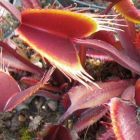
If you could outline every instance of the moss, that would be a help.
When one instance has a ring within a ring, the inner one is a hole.
[[[34,133],[29,131],[28,128],[24,127],[25,128],[21,128],[20,132],[21,136],[21,140],[31,140],[35,137]]]

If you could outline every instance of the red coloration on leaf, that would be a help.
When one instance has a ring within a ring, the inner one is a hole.
[[[31,86],[32,86],[38,83],[39,81],[39,80],[32,77],[22,77],[20,80],[20,82],[24,82],[23,83],[28,85]]]
[[[136,50],[137,50],[140,56],[140,33],[139,31],[136,35],[134,45],[135,43]]]
[[[0,71],[0,112],[5,110],[4,109],[4,108],[7,103],[7,102],[11,97],[12,96],[16,93],[20,91],[20,88],[16,81],[8,74],[4,72]]]
[[[71,102],[68,94],[65,94],[62,96],[61,103],[66,111],[67,108],[68,110],[69,105],[70,107]]]
[[[4,0],[0,0],[0,6],[4,7],[4,8],[10,12],[18,21],[21,21],[21,15],[19,10],[14,7],[11,3],[7,2]]]
[[[92,88],[91,90],[87,88],[86,87],[81,85],[82,86],[77,86],[71,89],[67,94],[68,94],[71,101],[71,104],[67,111],[61,117],[59,120],[61,122],[62,122],[70,115],[75,111],[80,109],[91,108],[95,107],[107,102],[113,97],[119,96],[124,91],[126,87],[132,83],[131,80],[129,81],[121,81],[113,82],[97,83],[100,87],[101,89],[97,88],[99,87],[92,86]]]
[[[131,21],[126,21],[128,27],[127,28],[126,27],[124,31],[128,30],[128,32],[131,38],[132,42],[133,43],[135,39],[136,33],[136,28],[135,23],[129,22]]]
[[[137,108],[128,102],[122,101],[121,99],[117,98],[113,98],[111,101],[110,106],[110,110],[111,114],[112,124],[115,135],[117,139],[118,140],[139,140],[140,136],[140,126],[137,116],[138,118],[137,113]]]
[[[22,36],[20,37],[22,38],[28,43],[36,50],[42,54],[42,56],[45,56],[50,55],[47,57],[54,57],[48,59],[57,59],[61,62],[59,63],[65,63],[65,60],[71,64],[70,68],[71,67],[74,67],[71,65],[76,65],[78,62],[78,57],[74,48],[72,45],[72,44],[68,39],[64,39],[51,34],[49,34],[46,32],[45,32],[28,27],[30,26],[21,25],[19,29],[18,30],[19,34],[20,32]],[[46,41],[41,41],[44,40]],[[62,54],[63,51],[63,56]],[[24,38],[25,36],[25,40]]]
[[[38,10],[35,9],[31,10],[27,10],[23,12],[22,13],[22,24],[23,24],[37,28],[47,31],[56,35],[60,35],[65,37],[72,38],[86,37],[90,35],[96,30],[97,30],[97,23],[91,18],[80,13],[72,12],[67,10],[51,9],[46,9]],[[37,19],[39,20],[36,20]]]
[[[105,61],[109,61],[107,62],[112,61],[114,60],[114,59],[106,54],[102,52],[97,51],[93,49],[88,49],[86,55],[86,56],[94,59],[98,59],[104,62]]]
[[[129,87],[125,89],[125,90],[121,96],[122,99],[128,101],[129,101],[135,104],[134,95],[135,97],[135,87],[133,86],[129,86]]]
[[[89,39],[84,40],[80,39],[75,39],[74,42],[78,44],[83,45],[90,48],[106,53],[112,57],[112,59],[113,57],[115,61],[124,67],[125,67],[140,75],[140,63],[132,59],[124,53],[119,51],[111,45],[103,41],[94,39],[93,40]]]
[[[42,131],[39,135],[39,137],[38,135],[39,140],[76,140],[78,139],[76,135],[76,131],[75,133],[73,129],[73,131],[68,129],[61,125],[57,125],[47,124],[44,126],[44,130],[42,130]]]
[[[23,40],[26,42],[34,49],[49,61],[51,64],[55,66],[61,71],[68,77],[78,81],[87,87],[90,88],[87,83],[91,83],[97,86],[99,86],[91,80],[94,79],[83,69],[81,63],[74,45],[72,41],[70,40],[73,38],[80,38],[89,36],[93,33],[101,29],[114,31],[119,30],[120,30],[119,27],[123,25],[113,23],[110,16],[106,19],[102,18],[102,15],[94,15],[83,13],[73,12],[69,10],[55,9],[46,9],[48,10],[43,9],[41,10],[37,9],[33,9],[31,10],[27,10],[23,12],[22,13],[22,23],[18,30],[18,32]],[[115,28],[113,28],[108,25],[114,26],[118,26]],[[109,23],[109,24],[106,25],[108,19]],[[45,40],[47,42],[45,42],[41,40]],[[63,51],[63,55],[61,54]],[[38,20],[35,19],[37,18]]]
[[[140,23],[140,12],[134,5],[132,0],[120,0],[114,7],[117,12],[118,12],[128,20],[134,23]]]
[[[60,101],[60,96],[52,93],[48,91],[43,90],[39,90],[36,94],[37,96],[41,96],[46,98],[50,98],[50,99],[58,101],[59,99]]]
[[[16,93],[12,96],[11,97],[7,103],[7,105],[6,105],[4,110],[6,111],[10,111],[20,104],[25,101],[30,97],[36,93],[43,85],[40,83],[36,84],[35,86],[31,86],[31,87],[24,90],[20,92]]]
[[[31,47],[41,54],[41,55],[49,60],[51,64],[55,66],[62,72],[67,76],[79,81],[79,82],[88,87],[89,87],[88,85],[84,80],[91,83],[96,85],[95,83],[90,80],[90,77],[92,80],[92,78],[82,67],[76,50],[72,43],[69,39],[67,39],[45,32],[41,30],[36,29],[29,26],[23,25],[21,25],[18,30],[22,39],[30,45],[31,45]],[[41,41],[44,40],[46,41]]]
[[[106,106],[102,105],[97,107],[89,109],[88,109],[81,114],[80,117],[76,123],[74,124],[74,128],[76,131],[77,132],[81,131],[89,126],[93,124],[103,117],[108,110]]]
[[[10,111],[18,105],[25,101],[30,97],[36,93],[39,89],[44,87],[44,84],[46,84],[50,78],[50,77],[54,70],[54,68],[51,68],[47,73],[43,79],[35,85],[28,88],[22,91],[17,93],[12,96],[11,97],[7,103],[7,105],[5,107],[5,111]]]
[[[134,47],[135,31],[135,25],[133,23],[127,22],[122,22],[124,21],[118,23],[122,24],[126,24],[128,26],[127,28],[125,27],[126,28],[121,27],[121,30],[122,28],[124,32],[122,32],[118,31],[117,34],[118,32],[118,37],[124,52],[125,52],[125,55],[126,53],[129,57],[138,62],[140,62],[140,58],[138,53],[136,49]]]
[[[23,57],[16,53],[17,52],[8,45],[8,44],[1,41],[0,40],[0,45],[3,49],[2,52],[3,56],[2,54],[2,58],[4,61],[5,65],[8,65],[10,67],[22,70],[28,71],[34,73],[43,74],[43,70],[40,68],[36,66],[27,60],[23,58]]]
[[[51,84],[46,84],[44,88],[42,89],[46,90],[59,93],[61,89],[60,88],[55,86],[56,85],[52,86]]]
[[[135,98],[134,96],[136,104],[136,105],[140,106],[140,79],[138,79],[135,85]]]
[[[83,46],[79,46],[79,55],[80,61],[82,66],[85,67],[86,59],[86,54],[87,48],[86,48]]]
[[[99,31],[95,33],[94,33],[91,38],[101,40],[106,42],[110,44],[115,47],[116,47],[115,44],[116,46],[115,42],[116,43],[115,37],[113,32],[105,31]]]

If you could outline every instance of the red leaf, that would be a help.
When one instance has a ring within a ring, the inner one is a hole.
[[[23,83],[28,85],[31,86],[32,86],[38,83],[39,81],[39,80],[32,77],[22,77],[20,80],[20,82],[24,82]]]
[[[127,27],[122,27],[120,28],[124,31],[122,32],[118,31],[117,34],[118,34],[118,38],[120,42],[125,53],[126,54],[131,58],[138,62],[140,61],[140,58],[138,52],[134,46],[134,42],[136,31],[135,26],[136,25],[130,22],[128,22],[120,21],[119,24],[125,24],[129,27],[125,28]]]
[[[121,80],[123,81],[112,82],[98,83],[101,89],[98,88],[94,86],[93,85],[91,90],[86,88],[85,86],[78,86],[71,89],[67,94],[68,94],[71,101],[71,104],[67,111],[62,116],[59,121],[62,122],[70,115],[75,111],[81,109],[90,108],[98,106],[105,103],[111,99],[112,97],[119,96],[124,91],[126,87],[132,83],[131,81],[125,81]]]
[[[23,58],[23,57],[16,53],[14,49],[11,48],[8,44],[1,41],[0,42],[0,46],[3,48],[2,53],[3,53],[2,58],[4,61],[5,65],[8,65],[10,67],[22,70],[29,71],[29,72],[43,74],[43,70],[40,68],[36,66],[27,60]]]
[[[37,137],[41,140],[76,140],[78,139],[78,135],[77,137],[76,132],[73,131],[75,130],[72,131],[67,128],[63,127],[65,126],[60,125],[46,124],[43,131],[40,133],[42,134]]]
[[[22,24],[18,30],[19,33],[21,38],[26,42],[34,49],[44,57],[48,59],[52,65],[56,66],[56,67],[68,77],[73,78],[73,79],[78,81],[87,87],[89,87],[88,82],[93,84],[97,86],[94,82],[89,79],[93,79],[82,67],[79,59],[78,54],[72,42],[67,38],[63,38],[49,33],[43,30],[38,29]],[[43,40],[45,41],[42,41]]]
[[[135,104],[134,95],[135,97],[135,88],[133,84],[132,86],[130,86],[127,88],[125,90],[121,96],[122,99],[128,101],[129,101]]]
[[[103,117],[108,110],[106,106],[102,105],[97,107],[89,109],[88,109],[81,114],[80,117],[79,119],[78,117],[78,121],[74,124],[74,128],[76,131],[77,132],[81,131],[89,126],[93,124]]]
[[[20,91],[20,88],[16,81],[7,73],[0,71],[0,92],[1,90],[0,97],[0,111],[3,111],[6,104],[9,99],[16,93]]]
[[[31,9],[22,12],[22,24],[30,26],[34,28],[49,32],[50,33],[67,38],[71,39],[72,38],[84,38],[89,36],[94,32],[99,29],[97,29],[98,23],[96,23],[96,21],[92,20],[92,18],[81,13],[73,12],[69,10],[55,9],[43,9],[39,10],[33,9],[31,11]],[[37,19],[39,20],[36,20]]]
[[[36,95],[39,96],[46,97],[44,98],[49,98],[53,100],[57,100],[56,101],[60,100],[60,96],[52,93],[48,91],[43,90],[39,90]]]
[[[95,33],[94,33],[91,38],[95,39],[99,39],[100,40],[105,41],[110,44],[114,46],[115,48],[116,46],[116,42],[115,37],[113,32],[103,31],[99,31]]]
[[[135,86],[135,97],[134,97],[137,105],[140,106],[140,79],[138,79]]]
[[[45,76],[44,78],[43,76],[43,80],[42,80],[35,85],[22,91],[15,94],[11,97],[5,107],[5,111],[10,111],[18,105],[25,101],[26,100],[38,91],[39,89],[44,87],[44,84],[48,83],[47,82],[50,78],[50,77],[54,70],[54,68],[53,68],[49,70]]]
[[[132,22],[135,23],[139,24],[140,22],[140,13],[139,9],[137,9],[134,5],[133,1],[131,0],[120,0],[114,7],[117,12],[127,19],[127,20]]]
[[[33,95],[42,87],[42,83],[40,83],[36,84],[36,85],[26,89],[20,92],[15,93],[12,97],[11,95],[11,97],[7,103],[4,109],[6,111],[10,111],[20,104],[25,101],[30,97]]]
[[[122,101],[122,100],[118,98],[114,98],[111,100],[110,107],[111,117],[113,129],[117,139],[120,140],[139,140],[140,136],[140,126],[137,114],[137,108],[133,105],[128,102]]]
[[[136,36],[134,40],[135,42],[134,43],[135,47],[139,54],[140,56],[140,33],[139,31],[136,35]]]
[[[84,40],[80,39],[75,39],[74,42],[78,44],[83,45],[90,48],[95,49],[95,50],[103,52],[109,55],[113,58],[114,58],[115,61],[124,67],[129,69],[138,74],[140,74],[140,63],[132,59],[124,53],[123,53],[119,51],[111,45],[103,41],[94,39],[93,40],[89,39]]]
[[[108,61],[109,62],[115,60],[113,58],[104,53],[102,53],[100,52],[89,48],[86,53],[86,56],[94,59],[98,59],[104,62],[104,61]]]

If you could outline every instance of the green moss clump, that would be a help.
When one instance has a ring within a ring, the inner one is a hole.
[[[21,140],[30,140],[34,139],[35,136],[34,133],[29,131],[28,128],[24,127],[25,128],[21,128],[20,132],[21,136]]]

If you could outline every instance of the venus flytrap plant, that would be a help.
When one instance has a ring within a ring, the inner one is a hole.
[[[105,82],[99,82],[97,83],[93,82],[93,77],[90,76],[82,66],[80,60],[78,46],[81,46],[104,53],[114,59],[111,59],[140,76],[140,65],[139,60],[140,58],[138,54],[136,55],[135,45],[139,46],[139,41],[138,36],[134,40],[135,36],[129,35],[135,32],[135,27],[128,28],[130,24],[125,20],[135,23],[139,23],[139,12],[130,0],[106,0],[113,2],[113,8],[120,14],[126,18],[124,19],[117,19],[119,15],[95,14],[82,11],[82,13],[72,7],[67,8],[55,9],[54,6],[44,9],[41,9],[41,6],[38,0],[23,0],[22,2],[24,6],[21,13],[11,5],[4,2],[5,1],[0,1],[0,5],[7,9],[20,23],[19,27],[16,30],[20,37],[39,53],[48,60],[51,64],[57,68],[69,78],[76,80],[82,84],[75,87],[71,87],[69,91],[65,93],[63,101],[68,109],[60,118],[58,122],[63,123],[71,114],[75,115],[74,112],[81,109],[86,109],[85,112],[92,111],[89,114],[81,113],[80,120],[74,126],[78,132],[91,125],[103,116],[107,110],[106,108],[101,112],[100,108],[104,108],[104,104],[107,104],[111,99],[110,108],[112,125],[116,138],[126,140],[130,135],[126,133],[126,128],[123,127],[127,125],[128,131],[135,134],[132,136],[137,139],[139,135],[138,132],[140,126],[137,122],[137,115],[136,110],[139,103],[139,83],[137,80],[135,98],[136,104],[132,104],[131,99],[131,95],[127,97],[128,101],[127,102],[123,101],[125,98],[121,99],[116,98],[112,99],[113,97],[120,96],[128,86],[134,87],[136,78],[134,76],[134,80],[124,80]],[[16,92],[10,97],[8,92],[8,98],[6,97],[4,102],[8,101],[4,109],[7,111],[11,110],[37,92],[39,88],[44,86],[49,79],[53,69],[51,69],[48,74],[47,79],[39,82],[25,90],[20,92]],[[51,125],[51,131],[46,130],[47,138],[55,139],[59,135],[61,139],[65,138],[60,134],[67,131],[67,136],[69,135],[69,131],[59,124],[58,126]],[[114,32],[118,40],[114,38],[109,37],[108,31]],[[98,31],[102,32],[92,40],[92,34],[98,33]],[[105,33],[105,30],[108,36],[107,38],[103,38],[101,33]],[[115,49],[117,41],[122,49]],[[124,3],[128,5],[129,9],[124,10]],[[56,132],[53,138],[52,136],[52,132]],[[127,122],[132,121],[134,125],[130,124]],[[0,45],[6,46],[2,41]],[[128,88],[127,94],[131,89]],[[69,98],[70,102],[65,98]],[[134,128],[135,132],[130,128]],[[130,48],[132,50],[129,54]],[[97,109],[96,114],[94,111]],[[60,101],[60,98],[56,99]],[[70,136],[69,139],[73,139]],[[123,123],[122,119],[125,120]],[[57,129],[61,131],[56,131]],[[67,104],[70,103],[70,106]]]
[[[110,19],[108,15],[95,15],[78,13],[65,10],[57,10],[53,9],[43,10],[37,10],[33,9],[35,10],[25,10],[22,14],[22,23],[18,29],[18,33],[19,32],[21,37],[36,50],[42,54],[45,57],[54,65],[58,67],[61,71],[69,77],[76,79],[83,84],[87,86],[83,80],[90,82],[93,82],[89,79],[92,79],[84,70],[81,65],[80,62],[79,58],[75,49],[75,48],[70,40],[74,39],[81,37],[85,37],[101,29],[114,31],[117,30],[121,30],[117,28],[122,25],[116,23],[112,23],[113,20]],[[66,21],[71,19],[75,23],[71,29],[67,28],[63,28],[69,26],[69,22],[62,22],[62,20]],[[59,51],[59,53],[54,51],[57,49],[52,50],[52,48],[57,48],[59,44],[59,47],[60,45],[59,49],[63,50],[63,58],[61,58],[62,56]],[[88,40],[85,44],[84,41],[85,40],[81,40],[85,46],[91,46],[91,42],[93,42],[92,40]],[[41,42],[42,38],[48,38],[48,41],[47,41],[49,47],[45,47],[47,44],[43,44],[43,42]],[[56,21],[55,20],[55,15],[60,21],[61,19],[60,25],[55,25]],[[100,44],[100,43],[96,41],[97,43],[97,47],[100,48],[100,46],[105,46],[110,44],[102,45],[105,43]],[[80,25],[82,29],[82,24],[86,27],[85,28],[80,30],[78,33],[76,29],[80,27]],[[42,22],[38,22],[34,21],[36,16],[42,20]],[[139,69],[139,68],[138,64],[135,64],[137,70],[133,70],[138,73]],[[122,61],[126,61],[125,55],[117,56],[118,57],[124,57]],[[48,23],[45,19],[49,18],[51,23]],[[127,69],[129,64],[128,62],[123,62],[120,64],[124,63],[128,63],[126,65]],[[42,37],[36,35],[40,33],[42,32]],[[56,41],[57,45],[53,40],[54,38],[60,42]],[[119,26],[117,27],[110,27],[109,25]],[[64,61],[64,55],[65,53],[65,58],[67,58],[68,59]],[[73,41],[77,44],[79,44],[79,42],[77,41]],[[108,17],[107,19],[101,18],[103,17]],[[58,61],[55,60],[60,60],[61,62],[60,64]],[[80,23],[79,25],[79,19],[82,23],[83,24]],[[113,57],[117,57],[114,54],[113,55]],[[51,56],[55,57],[55,59],[51,59],[53,58]],[[114,53],[112,52],[116,50],[112,50],[111,53]],[[73,67],[73,70],[71,70],[71,67]],[[71,52],[72,53],[67,53],[67,52]],[[62,66],[65,65],[65,68]],[[30,31],[30,35],[29,37],[29,33]],[[54,34],[54,33],[58,35],[54,35]],[[69,40],[67,39],[65,38],[69,38]],[[92,46],[95,44],[94,42]],[[43,46],[40,48],[38,47]],[[87,21],[85,20],[88,19]],[[30,43],[29,41],[30,38]]]
[[[81,38],[90,36],[92,34],[97,31],[102,29],[111,31],[120,30],[119,26],[123,26],[123,25],[113,23],[109,16],[103,15],[98,15],[84,14],[70,11],[70,10],[47,9],[45,10],[33,9],[35,10],[25,10],[22,14],[22,22],[20,26],[17,30],[23,40],[29,44],[37,51],[43,56],[49,60],[52,65],[54,65],[63,72],[67,76],[79,81],[79,82],[88,87],[88,85],[85,81],[95,84],[97,86],[96,84],[91,81],[92,77],[82,68],[76,49],[73,44],[71,40],[75,38]],[[111,25],[117,26],[119,27],[111,27],[108,25],[108,20],[110,25]],[[37,18],[43,22],[36,22],[36,18]],[[46,43],[41,41],[43,38],[46,39]],[[107,19],[102,19],[102,17],[107,17]],[[42,36],[37,36],[40,32]],[[63,57],[61,54],[62,50],[63,52]],[[51,22],[47,22],[48,19]],[[53,55],[55,59],[52,58]],[[59,48],[59,51],[56,49]],[[72,22],[74,23],[70,23],[70,21]],[[58,22],[58,24],[54,23]],[[72,25],[74,26],[69,26]]]

